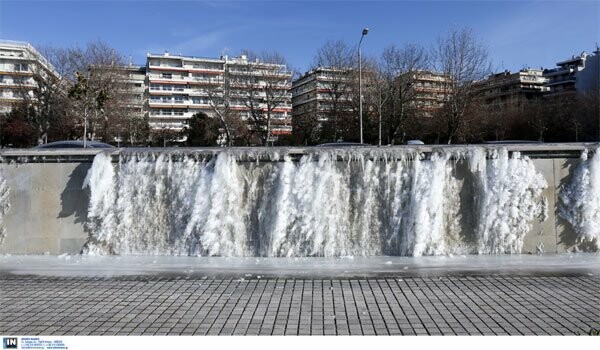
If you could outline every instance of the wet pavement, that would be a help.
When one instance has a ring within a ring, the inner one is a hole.
[[[401,258],[394,257],[321,259],[255,259],[163,257],[0,256],[0,334],[13,335],[193,335],[467,335],[530,335],[588,334],[600,329],[600,254],[565,254],[561,255],[475,256]]]

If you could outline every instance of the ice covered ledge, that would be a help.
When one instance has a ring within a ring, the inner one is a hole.
[[[0,172],[9,189],[8,198],[10,207],[3,218],[3,226],[6,233],[0,241],[0,254],[78,254],[89,237],[84,225],[88,215],[89,191],[82,189],[83,181],[90,168],[95,155],[106,150],[97,149],[85,150],[14,150],[0,150]],[[544,195],[548,200],[548,217],[544,222],[536,223],[530,233],[525,236],[522,253],[536,253],[541,246],[544,252],[558,252],[571,251],[576,245],[571,225],[556,215],[559,187],[571,178],[573,171],[581,162],[580,155],[584,149],[597,149],[598,144],[567,144],[439,145],[376,147],[362,147],[360,151],[376,156],[383,153],[388,154],[429,154],[433,152],[450,153],[472,146],[494,149],[506,148],[510,152],[517,151],[532,158],[537,170],[542,173],[548,184],[548,188],[544,190]],[[334,148],[304,147],[245,148],[128,148],[108,150],[116,163],[121,153],[165,153],[186,155],[195,154],[204,157],[211,157],[220,152],[230,152],[240,156],[240,160],[267,162],[280,159],[284,154],[295,160],[306,154],[338,150]],[[348,147],[339,148],[341,153],[353,153]]]
[[[95,155],[102,152],[110,152],[115,162],[121,153],[160,153],[211,156],[221,152],[230,152],[239,155],[240,161],[279,161],[279,157],[274,159],[273,154],[281,156],[286,155],[293,159],[297,159],[306,154],[328,151],[337,151],[344,152],[350,150],[357,150],[375,156],[382,153],[402,153],[429,154],[433,152],[441,152],[445,153],[463,150],[473,147],[480,147],[488,150],[505,148],[510,152],[519,152],[532,158],[578,158],[583,150],[598,148],[600,143],[514,143],[509,144],[482,144],[460,145],[416,145],[353,147],[227,147],[180,147],[158,148],[149,147],[143,148],[86,149],[0,149],[0,163],[55,163],[65,162],[69,163],[78,162],[84,163],[93,161]]]

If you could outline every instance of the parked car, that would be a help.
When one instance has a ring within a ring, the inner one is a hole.
[[[407,142],[406,140],[406,145],[424,145],[424,142],[420,140],[408,140]]]
[[[40,145],[34,148],[37,149],[54,149],[77,148],[84,148],[84,143],[80,140],[67,140],[63,141],[58,141]],[[114,146],[105,143],[94,141],[86,141],[85,148],[114,148]]]

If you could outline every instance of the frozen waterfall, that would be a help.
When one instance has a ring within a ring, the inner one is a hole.
[[[115,163],[110,154],[102,153],[96,156],[84,184],[91,190],[87,226],[91,236],[85,248],[87,254],[302,257],[313,256],[433,255],[477,253],[520,253],[524,236],[531,228],[534,218],[543,216],[546,205],[542,192],[547,183],[529,158],[502,149],[490,150],[476,145],[424,154],[408,148],[356,149],[309,149],[298,160],[285,152],[266,150],[261,155],[238,149],[224,149],[213,153],[121,151]]]

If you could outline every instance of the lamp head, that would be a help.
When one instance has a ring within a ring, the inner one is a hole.
[[[363,36],[368,34],[369,30],[369,28],[365,28],[362,30],[362,34]]]

